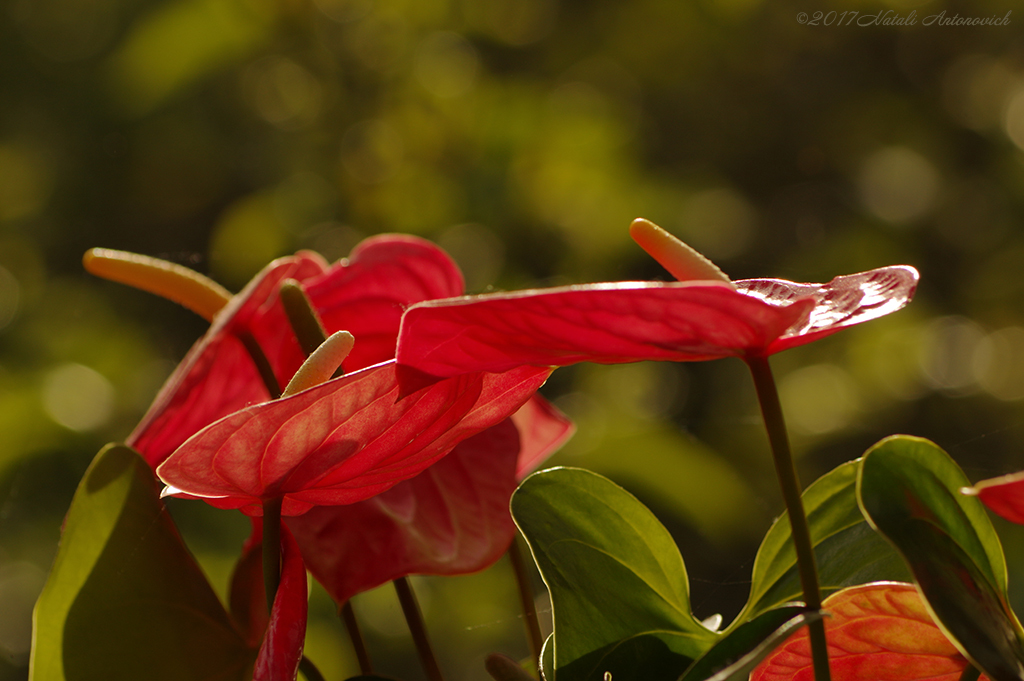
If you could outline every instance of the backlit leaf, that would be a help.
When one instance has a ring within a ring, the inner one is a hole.
[[[182,681],[244,680],[255,658],[181,540],[158,496],[158,487],[147,464],[126,446],[110,445],[98,454],[77,490],[69,512],[56,561],[35,610],[32,668],[33,681],[151,680]]]
[[[528,541],[551,596],[555,630],[553,644],[555,676],[561,681],[600,679],[609,671],[615,680],[675,678],[719,637],[701,625],[690,612],[689,589],[685,567],[671,536],[649,510],[627,492],[601,476],[579,469],[559,468],[541,472],[529,477],[512,496],[512,514]]]

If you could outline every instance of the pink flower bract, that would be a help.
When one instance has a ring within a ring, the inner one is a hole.
[[[401,381],[405,392],[466,371],[504,371],[519,365],[565,365],[583,361],[615,363],[645,360],[701,361],[728,356],[765,356],[810,342],[845,327],[879,317],[904,307],[915,291],[918,275],[912,267],[894,266],[836,278],[826,284],[801,284],[771,279],[736,281],[734,290],[725,283],[706,281],[604,283],[427,301],[412,306],[403,316],[397,355]]]
[[[522,367],[502,374],[482,373],[467,374],[437,383],[400,401],[393,360],[332,380],[292,396],[247,407],[215,422],[190,438],[157,468],[157,474],[176,495],[203,499],[220,508],[242,508],[246,513],[259,515],[263,500],[284,497],[283,515],[298,515],[317,505],[349,504],[367,499],[421,472],[465,439],[506,419],[527,401],[551,373],[549,368]]]

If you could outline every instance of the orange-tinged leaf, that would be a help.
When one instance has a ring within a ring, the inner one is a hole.
[[[923,601],[914,585],[894,582],[878,582],[844,589],[826,599],[822,608],[832,615],[825,619],[829,654],[833,681],[957,681],[968,663],[932,620]],[[751,677],[751,681],[814,681],[808,633],[803,629],[788,640],[760,664]]]

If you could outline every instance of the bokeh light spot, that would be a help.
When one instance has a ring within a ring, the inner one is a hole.
[[[381,183],[394,176],[402,165],[404,160],[404,145],[397,131],[390,125],[380,120],[369,120],[356,124],[347,130],[341,142],[341,160],[344,167],[353,178],[369,184]]]
[[[472,89],[477,79],[480,68],[479,58],[476,49],[467,39],[457,33],[449,31],[439,31],[428,36],[420,43],[415,62],[415,73],[418,80],[428,91],[440,98],[449,98],[463,95]]]
[[[43,384],[43,400],[45,410],[49,417],[59,424],[75,431],[92,431],[108,422],[113,412],[115,392],[113,386],[103,375],[88,367],[75,363],[66,363],[53,369],[45,376]]]
[[[219,281],[229,286],[239,287],[243,285],[268,262],[281,255],[287,249],[287,238],[278,216],[273,194],[256,194],[241,199],[227,209],[218,221],[211,239],[210,260]]]
[[[1008,401],[1024,399],[1024,329],[1020,326],[1009,326],[991,333],[981,339],[975,348],[972,360],[972,367],[976,380],[982,388],[1000,400]]]
[[[780,381],[779,392],[788,420],[795,431],[808,435],[822,435],[839,430],[849,425],[860,409],[860,397],[855,382],[846,370],[834,364],[818,364],[801,368],[788,374]]]
[[[895,146],[881,149],[869,156],[862,166],[859,181],[860,194],[866,208],[872,213],[883,220],[893,223],[905,223],[924,216],[932,209],[939,190],[939,176],[933,165],[922,155],[906,147]]]
[[[721,187],[697,192],[687,201],[680,216],[684,239],[709,258],[723,260],[742,254],[749,245],[756,225],[756,212],[744,197],[732,189]]]
[[[921,357],[921,367],[926,383],[932,388],[954,396],[972,394],[978,391],[977,378],[971,362],[985,335],[981,327],[973,321],[961,316],[947,316],[936,319],[929,324],[924,334],[924,348]]]
[[[319,115],[323,98],[323,89],[321,84],[310,72],[294,61],[283,57],[275,56],[262,59],[251,65],[243,75],[243,89],[246,97],[257,114],[266,121],[283,129],[292,129],[313,123]]]

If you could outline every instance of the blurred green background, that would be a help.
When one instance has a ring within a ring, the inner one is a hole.
[[[365,236],[389,230],[435,239],[461,263],[471,292],[605,280],[668,278],[626,235],[633,217],[648,217],[694,245],[735,278],[769,276],[810,282],[893,263],[912,263],[923,275],[916,301],[904,312],[776,357],[774,362],[805,484],[894,431],[929,437],[951,452],[974,480],[1024,468],[1024,11],[1014,1],[843,0],[8,0],[0,6],[0,680],[26,678],[31,607],[55,552],[60,523],[78,479],[101,444],[124,438],[205,323],[168,302],[84,275],[80,255],[93,245],[131,250],[187,264],[236,290],[270,258],[308,247],[336,260]],[[579,434],[551,463],[583,466],[607,474],[652,506],[681,542],[697,615],[735,614],[744,600],[756,543],[781,508],[751,384],[741,361],[582,367],[558,370],[544,391],[579,423]],[[476,576],[416,581],[449,679],[483,679],[482,655],[495,649],[521,658],[527,652],[507,564]],[[243,517],[186,501],[171,508],[218,589],[222,591],[248,526]],[[421,679],[393,594],[385,589],[356,598],[381,673]],[[307,650],[331,680],[355,673],[354,661],[327,598],[315,590]],[[1011,594],[1024,612],[1024,534],[1000,523],[1011,565]],[[925,18],[942,12],[970,17],[1010,16],[1009,26],[924,26]],[[890,10],[890,19],[917,13],[915,26],[872,25],[871,17]],[[841,12],[859,12],[862,25],[837,25]]]

